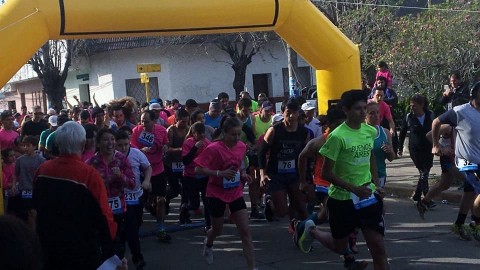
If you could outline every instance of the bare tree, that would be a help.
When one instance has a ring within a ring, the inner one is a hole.
[[[229,34],[220,36],[214,40],[214,42],[218,48],[224,51],[229,55],[232,62],[230,64],[235,73],[233,82],[233,86],[237,97],[244,89],[247,66],[252,62],[252,57],[257,54],[260,49],[265,45],[268,40],[272,38],[274,34],[267,32],[248,32],[250,33]]]
[[[42,84],[43,90],[46,94],[48,100],[53,108],[58,110],[63,108],[62,100],[65,95],[65,81],[68,75],[68,70],[71,65],[73,54],[77,47],[77,45],[82,41],[74,40],[64,40],[56,41],[50,40],[43,45],[33,56],[27,63],[31,65],[33,69],[36,73]]]

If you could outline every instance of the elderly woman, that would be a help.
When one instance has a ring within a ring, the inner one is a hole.
[[[85,130],[80,124],[72,121],[66,123],[56,130],[56,135],[59,152],[58,158],[47,161],[40,166],[34,181],[33,198],[33,206],[37,213],[37,231],[45,255],[44,259],[45,269],[97,269],[101,262],[114,254],[113,250],[112,241],[115,237],[117,229],[111,210],[108,205],[107,192],[101,177],[95,169],[81,161],[81,156],[86,139]]]

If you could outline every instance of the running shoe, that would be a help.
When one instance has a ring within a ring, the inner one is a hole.
[[[164,230],[160,230],[162,231],[158,231],[156,236],[158,241],[165,243],[169,243],[171,240],[171,236],[167,234],[168,233]]]
[[[257,208],[255,207],[253,208],[252,209],[250,215],[250,219],[265,219],[265,215],[263,213],[259,212]]]
[[[469,241],[472,239],[470,233],[470,231],[468,227],[462,224],[462,225],[457,224],[453,224],[451,227],[451,231],[456,235],[458,236],[460,240],[464,240]]]
[[[303,253],[307,253],[311,252],[312,248],[313,240],[314,240],[310,233],[312,232],[310,231],[316,227],[315,223],[311,220],[306,220],[304,223],[303,228],[304,226],[303,232],[301,236],[298,241],[298,244],[300,249]]]
[[[204,243],[203,256],[204,256],[206,261],[208,265],[211,265],[213,262],[213,247],[207,247],[207,238],[204,239]]]
[[[471,223],[470,224],[471,233],[474,239],[478,241],[480,241],[480,225],[475,225],[475,223],[473,222]]]
[[[298,242],[303,232],[304,224],[304,222],[301,222],[297,220],[295,218],[291,220],[290,224],[292,225],[294,229],[293,240],[294,244],[298,249],[299,247],[299,246]]]
[[[347,266],[347,264],[345,261],[344,267],[348,270],[362,270],[368,267],[368,262],[364,261],[352,261],[354,262],[350,262]]]
[[[425,207],[426,206],[428,210],[430,210],[436,207],[437,205],[433,200],[427,203],[425,203]]]
[[[190,218],[190,214],[187,208],[182,208],[179,215],[179,223],[183,225],[184,224],[188,224],[192,223],[192,220]]]
[[[265,197],[265,205],[264,214],[267,221],[272,222],[273,220],[273,211],[271,207],[271,197],[272,196],[268,195],[266,196]]]
[[[423,200],[420,200],[416,202],[416,208],[421,218],[424,219],[424,215],[427,210],[427,206],[421,201]]]

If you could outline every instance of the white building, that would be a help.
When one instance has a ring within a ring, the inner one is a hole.
[[[71,104],[76,104],[73,98],[74,94],[82,101],[88,101],[93,103],[93,95],[99,104],[104,104],[113,99],[129,96],[135,97],[140,103],[145,102],[145,87],[140,81],[140,77],[136,69],[137,64],[152,63],[161,64],[161,72],[149,74],[150,80],[150,98],[157,97],[170,100],[176,98],[182,103],[191,97],[200,103],[207,103],[222,91],[230,94],[230,100],[236,100],[235,92],[232,86],[234,75],[229,55],[212,44],[189,44],[139,47],[138,43],[129,46],[137,48],[127,49],[114,40],[105,39],[104,46],[87,57],[78,57],[73,59],[65,85],[67,97]],[[288,77],[286,45],[279,40],[268,42],[253,58],[247,69],[245,86],[250,92],[252,97],[256,97],[260,92],[264,92],[270,97],[278,100],[284,98],[284,93],[288,91]],[[9,103],[10,107],[19,110],[22,105],[33,105],[36,95],[31,94],[41,89],[41,85],[37,77],[9,82],[10,86],[16,87],[16,91],[11,91],[5,94],[5,98]],[[309,86],[315,84],[315,72],[299,55],[298,59],[299,73],[299,81],[301,86]],[[138,38],[124,39],[123,46],[130,40],[138,40]],[[19,99],[23,92],[28,99]],[[22,89],[31,87],[30,93]]]

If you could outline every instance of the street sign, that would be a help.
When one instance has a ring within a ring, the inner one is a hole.
[[[147,73],[140,73],[141,83],[148,84],[149,82],[149,77]]]
[[[161,72],[161,65],[159,64],[137,64],[137,73],[141,73],[156,72]]]

